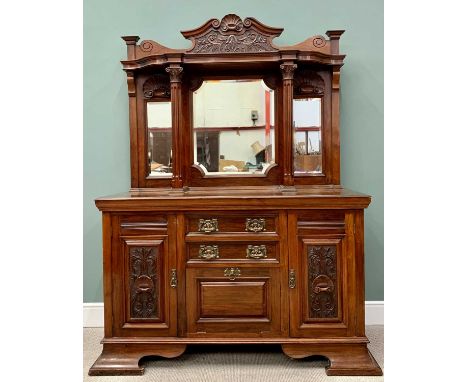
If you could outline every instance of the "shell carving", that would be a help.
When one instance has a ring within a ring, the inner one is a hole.
[[[321,76],[312,70],[302,70],[297,73],[294,78],[294,93],[297,95],[303,95],[322,96],[324,93],[325,85],[324,81]]]
[[[149,99],[157,97],[164,98],[170,98],[170,85],[168,76],[160,74],[156,74],[151,77],[144,82],[143,86],[143,90],[144,98]]]
[[[223,32],[228,32],[232,31],[241,32],[244,26],[241,18],[238,16],[234,14],[229,14],[222,18],[220,25],[220,30]]]

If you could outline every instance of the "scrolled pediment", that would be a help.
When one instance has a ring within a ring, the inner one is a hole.
[[[193,45],[186,53],[191,54],[235,53],[249,53],[275,52],[279,49],[272,44],[272,39],[280,35],[284,29],[280,28],[272,28],[261,23],[254,18],[246,18],[243,20],[238,16],[234,14],[229,14],[220,19],[212,19],[197,29],[182,32],[183,36],[192,41]]]

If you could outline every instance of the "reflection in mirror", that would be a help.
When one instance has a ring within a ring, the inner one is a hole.
[[[302,98],[293,100],[293,108],[294,144],[293,150],[294,154],[294,175],[315,174],[322,174],[322,168],[321,123],[321,98]]]
[[[147,175],[158,177],[170,175],[172,171],[172,125],[171,102],[163,101],[165,102],[147,102],[147,117],[148,139],[148,168]]]
[[[262,174],[274,163],[274,92],[260,79],[239,79],[235,80],[205,80],[201,87],[193,93],[194,161],[208,174],[229,174],[233,175]]]

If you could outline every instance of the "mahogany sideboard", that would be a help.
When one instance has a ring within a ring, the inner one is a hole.
[[[177,357],[191,344],[280,344],[284,353],[293,358],[321,355],[329,358],[328,375],[381,375],[382,371],[368,350],[365,332],[364,289],[364,211],[371,197],[340,187],[339,96],[339,78],[344,56],[339,54],[338,44],[342,31],[327,31],[328,38],[316,36],[296,45],[281,48],[271,42],[283,29],[269,27],[252,18],[243,19],[233,14],[220,19],[212,19],[197,29],[181,33],[192,42],[192,47],[184,50],[171,49],[149,40],[138,43],[138,36],[125,36],[129,58],[122,62],[127,78],[129,95],[131,188],[127,193],[96,199],[96,205],[102,213],[103,236],[104,320],[103,352],[89,371],[89,375],[142,374],[141,358],[150,355]],[[308,155],[314,156],[313,166],[294,167]]]

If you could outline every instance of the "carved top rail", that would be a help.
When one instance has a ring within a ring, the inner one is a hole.
[[[122,61],[124,70],[133,70],[149,66],[155,66],[180,63],[188,64],[193,63],[206,63],[206,56],[217,57],[213,62],[239,62],[252,60],[253,55],[256,62],[270,62],[290,60],[341,66],[346,55],[339,55],[339,40],[343,30],[326,31],[328,39],[319,35],[313,36],[298,44],[290,46],[277,46],[273,43],[273,39],[281,35],[283,29],[268,26],[251,17],[247,17],[243,20],[235,14],[229,14],[220,19],[212,19],[196,29],[181,32],[184,37],[192,41],[192,46],[187,49],[171,49],[151,40],[144,40],[138,45],[140,37],[136,36],[122,36],[127,45],[128,60]]]

